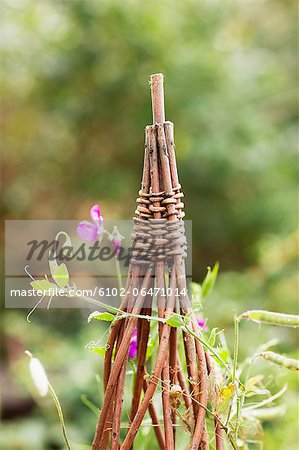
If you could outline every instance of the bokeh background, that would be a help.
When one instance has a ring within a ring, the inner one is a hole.
[[[296,122],[297,109],[296,34],[297,3],[292,0],[185,0],[145,1],[139,0],[1,0],[1,41],[2,51],[1,74],[2,134],[2,210],[4,219],[86,219],[91,204],[100,203],[104,217],[128,219],[132,216],[139,187],[142,164],[144,127],[151,122],[151,113],[148,80],[151,73],[164,72],[166,85],[166,117],[175,123],[176,149],[181,182],[184,188],[187,218],[193,220],[193,272],[195,281],[201,281],[208,265],[220,261],[220,275],[214,290],[204,308],[210,325],[226,329],[230,344],[232,340],[233,309],[240,313],[249,307],[296,313],[298,255],[297,206],[296,180],[298,173]],[[87,325],[81,311],[38,311],[29,325],[26,321],[26,310],[6,311],[1,313],[2,415],[1,448],[10,450],[63,449],[55,411],[50,401],[32,400],[33,391],[23,350],[28,348],[42,360],[62,402],[73,441],[89,443],[92,438],[96,417],[84,403],[87,398],[100,405],[102,359],[85,348],[89,341],[99,339],[105,330],[98,324]],[[275,392],[287,382],[290,389],[279,402],[287,404],[287,413],[273,422],[265,422],[264,429],[255,439],[263,442],[265,449],[290,449],[296,447],[296,376],[265,363],[259,363],[266,385]],[[280,341],[275,350],[295,357],[296,335],[294,330],[244,324],[241,328],[241,358],[248,356],[259,344],[276,336]],[[139,449],[146,449],[149,443],[144,438],[149,431],[145,428],[140,433]]]

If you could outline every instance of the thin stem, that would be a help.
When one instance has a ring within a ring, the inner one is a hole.
[[[120,262],[117,256],[116,255],[114,259],[115,261],[115,265],[117,277],[119,290],[121,291],[123,287],[122,272],[121,274]]]
[[[234,384],[236,379],[237,363],[238,358],[239,342],[239,320],[235,313],[234,320],[234,353],[233,364],[232,383]]]
[[[230,373],[229,367],[226,364],[223,360],[211,346],[203,339],[198,336],[199,335],[192,331],[189,326],[185,325],[185,327],[184,327],[188,333],[189,333],[196,339],[204,345],[215,357],[220,364]]]
[[[60,422],[63,435],[68,450],[71,450],[71,446],[68,438],[66,428],[63,414],[61,406],[58,398],[56,394],[54,389],[50,383],[48,383],[49,390],[53,399],[55,405],[57,410]]]
[[[76,295],[75,298],[77,298],[81,300],[83,300],[91,304],[101,307],[106,310],[116,314],[120,314],[119,316],[115,317],[115,321],[122,320],[128,317],[133,317],[150,321],[155,321],[163,323],[167,322],[166,321],[166,319],[148,315],[137,314],[126,312],[118,308],[114,307],[113,307],[98,300],[93,299],[93,298],[82,295]],[[67,294],[68,297],[73,298],[75,297],[68,295]]]
[[[102,302],[86,296],[84,295],[74,295],[76,296],[68,295],[66,292],[66,296],[70,298],[77,298],[81,300],[83,300],[91,304],[93,304],[101,307],[115,314],[124,314],[124,311],[115,307],[113,307]]]
[[[81,400],[84,405],[89,408],[90,412],[91,410],[98,418],[99,410],[88,398],[84,393],[82,396],[81,394]]]
[[[236,315],[236,313],[234,313],[234,350],[233,363],[232,378],[232,382],[235,387],[236,380],[237,364],[238,357],[239,341],[239,319]],[[233,402],[232,402],[229,408],[227,416],[226,425],[230,422],[233,404]],[[236,407],[238,412],[237,414],[239,415],[240,406],[239,402],[240,400],[238,394],[238,389],[236,389]],[[236,426],[235,433],[236,439],[237,437],[238,427],[238,423]]]

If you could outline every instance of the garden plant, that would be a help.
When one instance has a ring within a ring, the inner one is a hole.
[[[284,408],[274,403],[287,390],[285,385],[279,392],[269,392],[261,375],[251,376],[252,367],[258,358],[262,358],[285,369],[299,371],[299,361],[272,351],[275,341],[262,342],[253,354],[244,361],[239,361],[239,342],[242,323],[246,320],[269,326],[299,327],[299,316],[260,310],[250,310],[232,318],[234,325],[234,348],[230,350],[223,330],[217,328],[209,329],[203,308],[216,280],[219,267],[218,263],[209,269],[202,283],[187,283],[185,265],[188,248],[184,227],[184,197],[179,180],[175,152],[173,123],[165,120],[163,74],[153,74],[150,79],[152,100],[153,124],[146,127],[143,173],[134,220],[131,258],[125,287],[126,293],[118,308],[86,296],[80,298],[98,308],[88,317],[88,322],[96,320],[109,323],[109,336],[103,345],[92,344],[89,348],[105,360],[103,373],[104,395],[101,405],[94,402],[89,405],[99,417],[91,446],[92,450],[117,449],[128,450],[132,448],[141,427],[152,428],[158,448],[170,450],[183,447],[192,450],[248,449],[252,443],[258,443],[263,420],[279,416]],[[105,229],[99,206],[95,205],[90,209],[93,223],[81,222],[78,226],[78,235],[84,240],[91,241],[100,240],[105,233],[113,243],[119,286],[123,284],[118,263],[122,241],[122,237],[116,228],[111,232]],[[32,287],[43,291],[45,297],[51,299],[51,289],[59,286],[69,297],[72,284],[67,266],[67,257],[63,253],[49,255],[49,265],[52,281],[48,278],[31,280]],[[80,448],[67,430],[60,402],[39,360],[28,352],[33,380],[41,395],[51,394],[56,405],[67,448]],[[132,384],[130,410],[124,410],[123,404],[124,392]],[[72,247],[67,233],[61,232],[65,239],[62,250]]]

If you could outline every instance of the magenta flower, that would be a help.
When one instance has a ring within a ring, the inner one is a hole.
[[[83,221],[78,224],[77,229],[77,233],[81,239],[90,242],[95,242],[102,233],[102,225],[103,219],[100,213],[100,207],[96,204],[91,208],[90,212],[90,216],[94,223],[87,221]]]
[[[203,331],[207,329],[207,324],[205,319],[200,316],[195,317],[197,318],[197,322],[200,327],[200,329],[201,327]]]
[[[129,350],[129,358],[132,359],[136,357],[137,355],[137,328],[135,328],[133,334],[131,338]]]
[[[101,219],[100,208],[98,204],[97,204],[93,206],[90,211],[90,215],[92,219],[94,222],[101,221]]]

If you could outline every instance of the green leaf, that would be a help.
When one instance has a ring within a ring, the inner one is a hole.
[[[174,314],[167,318],[166,323],[167,324],[173,327],[181,327],[185,325],[183,320],[181,316],[179,314],[175,313]]]
[[[219,263],[217,262],[214,266],[212,270],[210,269],[212,268],[208,267],[208,271],[206,276],[202,284],[202,297],[204,298],[208,296],[208,295],[212,290],[217,277],[218,272],[219,268]]]
[[[227,363],[230,361],[230,354],[228,349],[226,348],[221,347],[218,352],[219,355],[224,362]]]
[[[214,347],[216,339],[216,337],[218,333],[217,330],[219,329],[216,327],[212,329],[210,335],[208,339],[208,341],[207,341],[210,346]]]
[[[199,283],[191,282],[190,285],[191,295],[192,303],[193,307],[202,309],[202,288]]]
[[[50,282],[46,280],[37,280],[32,282],[29,284],[33,287],[32,288],[38,291],[42,291],[44,295],[48,296],[52,296],[53,295],[53,291],[55,292],[57,288],[57,287],[55,284]]]
[[[104,347],[93,346],[95,347],[90,347],[89,349],[90,351],[98,354],[102,357],[104,358],[106,353],[106,348]]]
[[[230,383],[229,385],[222,388],[219,393],[217,400],[216,413],[218,414],[223,413],[228,410],[229,407],[232,402],[235,392],[236,389],[234,384]]]
[[[65,264],[63,263],[59,265],[52,276],[55,281],[60,288],[63,288],[68,284],[69,280],[69,275],[68,270]]]
[[[99,313],[101,312],[96,311],[89,315],[88,320],[87,318],[88,324],[91,320],[95,319],[103,321],[111,322],[114,321],[115,317],[114,315],[108,312]]]
[[[146,357],[146,361],[148,361],[148,360],[152,355],[155,345],[155,341],[150,337],[149,337],[147,346]]]

